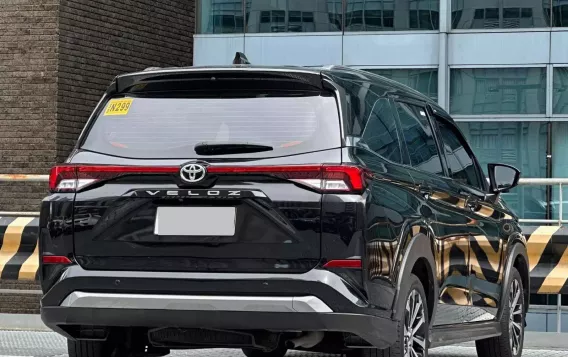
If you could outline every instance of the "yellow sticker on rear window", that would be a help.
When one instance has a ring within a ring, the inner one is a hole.
[[[127,98],[123,99],[116,99],[110,100],[104,113],[104,116],[111,116],[124,115],[128,114],[130,108],[132,104],[133,100],[132,98]]]

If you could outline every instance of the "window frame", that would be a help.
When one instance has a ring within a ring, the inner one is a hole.
[[[434,111],[432,107],[429,104],[430,118],[430,122],[436,128],[434,129],[438,142],[438,146],[442,153],[443,157],[443,165],[446,166],[446,173],[445,178],[449,179],[458,184],[476,190],[481,190],[486,193],[488,190],[487,180],[477,159],[467,140],[459,128],[448,115],[447,117],[438,112]],[[437,121],[441,121],[451,129],[454,133],[472,160],[475,168],[477,178],[483,187],[478,187],[462,182],[456,180],[451,177],[451,171],[447,159],[446,153],[444,149],[444,141]]]

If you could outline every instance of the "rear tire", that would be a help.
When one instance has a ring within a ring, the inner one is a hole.
[[[286,347],[281,346],[270,352],[265,352],[261,350],[257,349],[243,348],[242,350],[246,357],[283,357],[286,355],[287,351]]]
[[[94,341],[68,340],[68,351],[69,357],[110,357],[113,349],[111,345],[107,342],[98,341]]]
[[[524,340],[525,318],[525,308],[524,293],[522,279],[518,271],[513,267],[511,273],[512,278],[509,286],[509,290],[506,300],[501,302],[505,304],[501,322],[502,336],[476,341],[476,345],[478,356],[483,357],[520,357],[522,354]]]
[[[417,357],[427,357],[428,353],[429,327],[428,304],[424,288],[417,275],[411,274],[406,281],[410,283],[406,292],[401,292],[401,299],[397,310],[399,315],[398,332],[398,338],[391,348],[383,350],[373,348],[369,349],[360,349],[352,350],[347,353],[347,357],[398,357],[415,356],[409,353],[409,348],[414,349]]]

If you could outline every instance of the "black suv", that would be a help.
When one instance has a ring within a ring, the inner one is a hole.
[[[462,134],[450,117],[437,104],[416,91],[374,74],[339,66],[317,68],[238,66],[155,69],[117,76],[97,106],[66,163],[51,169],[50,196],[43,200],[40,221],[42,320],[51,328],[68,338],[71,357],[163,356],[173,349],[225,347],[242,349],[248,357],[282,357],[289,349],[343,353],[355,356],[427,356],[427,348],[475,340],[480,357],[516,357],[522,354],[529,281],[525,241],[515,216],[499,197],[518,183],[519,171],[507,165],[488,165],[488,181]]]

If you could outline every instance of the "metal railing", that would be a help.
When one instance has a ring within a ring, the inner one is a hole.
[[[543,224],[556,224],[561,225],[568,222],[568,220],[563,219],[563,189],[565,186],[568,187],[568,178],[528,178],[519,180],[519,185],[526,186],[558,186],[558,203],[558,219],[519,219],[520,223]]]
[[[21,174],[0,174],[0,182],[48,182],[49,180],[49,175],[41,175]]]
[[[568,184],[568,178],[527,178],[519,180],[519,185],[526,186],[558,186],[558,219],[519,219],[519,223],[530,224],[557,224],[560,226],[565,223],[568,223],[568,220],[563,219],[563,187]],[[556,329],[558,334],[562,332],[562,311],[567,309],[562,308],[562,294],[557,294],[556,319],[557,324]]]
[[[519,181],[519,186],[558,186],[558,200],[559,204],[558,215],[558,219],[519,219],[520,223],[531,224],[556,224],[561,225],[568,222],[568,220],[563,219],[563,187],[568,185],[568,178],[524,178]],[[49,182],[49,175],[6,174],[0,174],[0,182]],[[562,311],[567,309],[563,309],[562,304],[562,295],[558,293],[557,298],[556,314],[557,320],[557,332],[561,333],[561,325]],[[0,216],[12,215],[13,216],[39,216],[39,212],[0,212]]]

